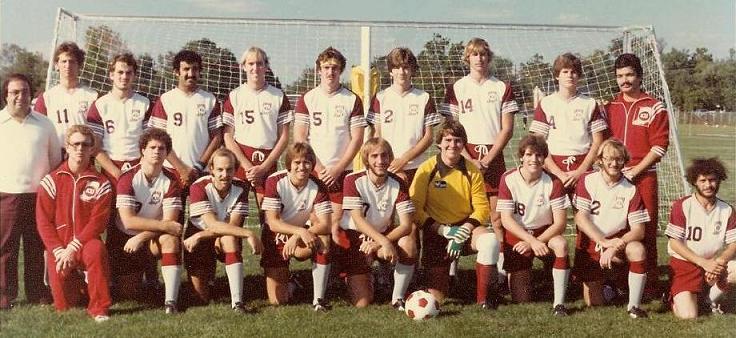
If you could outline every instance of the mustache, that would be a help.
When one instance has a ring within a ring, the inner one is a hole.
[[[632,86],[633,84],[630,82],[626,82],[622,83],[622,87],[624,85],[626,85]]]

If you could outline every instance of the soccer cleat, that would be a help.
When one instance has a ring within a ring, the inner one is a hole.
[[[253,311],[252,309],[248,307],[242,302],[236,302],[234,306],[233,305],[232,310],[238,313],[245,314],[252,313]]]
[[[553,315],[559,317],[564,317],[569,315],[568,310],[565,306],[564,304],[559,304],[555,306],[553,310]]]
[[[393,308],[399,311],[403,312],[405,311],[406,303],[404,299],[400,298],[393,302],[392,304]]]
[[[177,314],[178,312],[178,310],[177,305],[175,301],[167,301],[164,306],[166,315],[167,314]]]
[[[319,297],[313,305],[314,312],[315,311],[320,312],[324,312],[329,311],[331,307],[327,301]]]
[[[718,303],[711,303],[710,305],[711,313],[714,315],[723,315],[724,313],[725,312],[721,309],[721,305]]]
[[[289,296],[289,299],[293,299],[295,294],[304,288],[303,287],[303,286],[299,281],[296,275],[291,275],[288,282],[287,287],[288,292]]]
[[[97,315],[94,317],[94,321],[97,323],[101,323],[109,320],[110,318],[109,316],[105,315]]]
[[[646,311],[638,307],[634,306],[628,310],[628,313],[630,317],[636,319],[645,318],[649,317]]]

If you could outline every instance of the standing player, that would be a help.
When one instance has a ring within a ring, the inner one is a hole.
[[[265,179],[276,170],[276,166],[279,158],[288,144],[289,135],[288,131],[290,123],[293,119],[289,102],[287,97],[282,90],[270,85],[266,81],[266,72],[269,68],[269,59],[265,52],[257,47],[251,47],[242,55],[241,64],[246,76],[247,82],[232,91],[225,102],[223,110],[223,121],[225,126],[224,137],[225,146],[234,153],[240,163],[236,173],[236,178],[249,181],[255,189],[259,206],[263,198]]]
[[[169,150],[166,166],[174,169],[185,190],[197,178],[202,175],[211,155],[222,144],[222,123],[219,106],[214,95],[201,89],[198,84],[202,65],[202,59],[195,51],[183,50],[175,55],[173,62],[173,68],[178,80],[177,87],[163,94],[155,104],[149,122],[149,126],[165,130],[171,136],[173,148]]]
[[[483,174],[485,190],[489,200],[491,215],[491,223],[498,242],[503,241],[503,232],[500,220],[500,215],[496,210],[497,199],[500,177],[506,170],[503,151],[513,135],[514,123],[514,114],[518,112],[518,106],[515,100],[512,88],[508,82],[501,81],[490,74],[490,65],[493,55],[488,42],[480,38],[473,38],[466,45],[463,56],[463,62],[469,66],[470,73],[457,81],[447,89],[445,101],[441,111],[447,117],[453,116],[466,128],[468,139],[463,155],[479,168]]]
[[[10,309],[17,296],[18,288],[18,254],[22,237],[24,264],[24,282],[26,298],[30,303],[50,303],[50,294],[44,284],[44,260],[43,245],[36,229],[35,209],[36,205],[36,192],[42,178],[60,163],[61,151],[52,123],[44,116],[31,110],[30,104],[32,89],[30,79],[23,74],[11,73],[2,82],[2,101],[6,102],[6,106],[0,111],[0,134],[2,138],[0,145],[0,156],[3,160],[0,170],[0,310]]]
[[[349,211],[343,215],[340,225],[337,246],[333,252],[341,274],[346,276],[351,302],[358,307],[365,307],[373,301],[373,287],[370,264],[375,257],[395,265],[393,294],[391,300],[392,305],[400,311],[404,311],[404,297],[413,276],[416,255],[416,239],[411,236],[414,207],[409,197],[407,185],[395,174],[391,173],[389,169],[394,160],[393,152],[389,143],[383,138],[371,138],[365,142],[361,151],[362,159],[366,169],[346,176],[344,184],[344,199],[343,208]],[[394,214],[399,219],[399,226],[393,227]]]
[[[177,221],[182,210],[180,185],[175,175],[162,166],[170,151],[172,142],[170,137],[165,131],[153,128],[144,132],[139,141],[139,149],[142,155],[140,163],[122,174],[118,181],[116,189],[117,196],[116,201],[119,216],[116,229],[109,231],[108,237],[113,276],[120,276],[116,284],[121,291],[130,290],[137,291],[141,282],[142,272],[150,255],[160,256],[161,270],[165,288],[165,312],[169,314],[176,313],[181,271],[180,258],[180,237],[182,233],[182,225]]]
[[[552,275],[554,291],[553,313],[558,316],[567,316],[567,311],[564,302],[569,275],[567,242],[562,236],[566,223],[566,211],[568,201],[561,181],[543,170],[544,159],[548,156],[548,147],[543,138],[535,135],[527,135],[520,141],[517,155],[522,165],[517,169],[510,170],[501,177],[498,210],[501,214],[501,220],[505,229],[504,250],[504,270],[509,273],[512,299],[518,302],[527,302],[531,300],[531,277],[532,261],[534,257],[545,258],[554,253]]]
[[[92,129],[99,140],[101,151],[97,153],[95,158],[100,165],[104,173],[114,184],[123,172],[138,163],[141,155],[138,146],[139,139],[145,129],[149,117],[150,101],[145,97],[134,92],[133,88],[138,68],[137,63],[133,55],[129,53],[123,53],[113,57],[109,67],[109,75],[112,82],[112,88],[110,92],[97,99],[91,106],[87,115],[87,123]]]
[[[319,86],[309,91],[298,99],[295,110],[295,119],[294,138],[296,142],[309,142],[317,156],[314,169],[318,177],[327,186],[333,211],[331,232],[334,241],[337,241],[337,231],[342,214],[342,186],[344,178],[352,169],[352,162],[362,143],[366,124],[363,114],[362,102],[358,96],[340,84],[340,75],[345,68],[346,59],[338,50],[329,47],[317,56],[316,65],[320,78]]]
[[[224,255],[225,270],[230,288],[232,309],[242,313],[248,312],[242,300],[243,282],[243,269],[241,249],[241,238],[245,238],[251,247],[253,254],[261,254],[261,240],[251,231],[241,227],[248,214],[248,194],[250,186],[245,182],[233,178],[239,164],[234,154],[226,149],[218,149],[211,157],[208,167],[210,174],[197,180],[190,188],[190,225],[187,229],[183,243],[185,250],[185,263],[195,294],[206,304],[210,299],[209,283],[214,282],[216,257],[215,243],[218,239]]]
[[[108,222],[113,194],[110,183],[104,176],[96,171],[91,160],[92,155],[95,150],[95,136],[89,127],[75,124],[67,129],[65,147],[69,159],[49,174],[44,177],[38,190],[36,217],[38,230],[48,253],[54,256],[48,258],[47,267],[56,311],[65,311],[80,301],[78,289],[74,289],[75,284],[69,280],[76,276],[76,271],[85,271],[89,298],[87,312],[98,322],[109,320],[108,311],[111,301],[108,284],[109,276],[108,256],[101,238]]]
[[[650,288],[653,293],[658,278],[657,271],[657,253],[656,240],[658,225],[658,215],[659,205],[658,201],[657,164],[666,153],[669,143],[669,123],[668,114],[664,107],[663,103],[644,92],[642,86],[643,70],[639,58],[633,54],[626,53],[619,56],[614,63],[616,79],[620,92],[605,108],[606,113],[613,137],[622,141],[631,154],[631,159],[625,166],[623,174],[635,184],[642,197],[643,203],[649,213],[651,221],[646,224],[644,243],[647,253],[647,268],[650,275]]]
[[[582,73],[582,67],[580,59],[571,53],[565,53],[556,58],[553,65],[553,73],[559,85],[558,91],[541,99],[536,109],[533,121],[529,131],[545,137],[549,146],[550,155],[545,161],[545,168],[552,174],[560,178],[568,192],[573,193],[577,182],[583,174],[589,171],[596,158],[599,146],[604,140],[604,132],[607,128],[604,120],[601,116],[595,100],[578,92],[577,86]]]
[[[98,98],[98,93],[92,89],[79,85],[79,71],[84,62],[85,53],[73,42],[64,42],[57,47],[53,56],[54,69],[59,72],[59,83],[37,97],[34,110],[48,117],[54,123],[60,146],[65,143],[65,131],[72,125],[85,124],[87,111],[94,100]]]
[[[443,300],[449,289],[449,268],[451,261],[471,251],[478,252],[475,265],[477,288],[476,300],[483,308],[492,309],[496,307],[496,294],[498,247],[498,242],[485,225],[489,222],[489,212],[488,200],[485,194],[482,174],[472,162],[461,155],[468,139],[463,126],[455,120],[446,120],[437,136],[440,153],[420,165],[410,189],[410,195],[416,209],[413,222],[423,229],[423,266],[429,269],[427,284],[430,292],[439,300]]]
[[[708,298],[713,313],[721,314],[720,301],[724,293],[728,288],[728,278],[733,284],[736,272],[727,270],[727,264],[736,254],[736,218],[733,207],[717,197],[721,183],[727,178],[726,169],[721,161],[716,158],[704,159],[695,159],[687,169],[687,180],[695,189],[694,194],[683,197],[674,202],[666,234],[669,238],[668,251],[670,258],[670,267],[673,272],[671,290],[673,301],[673,312],[678,318],[691,319],[698,317],[698,296],[703,290],[703,283],[709,284]]]
[[[410,184],[418,166],[428,158],[425,150],[432,144],[432,127],[440,123],[440,115],[436,112],[433,101],[428,93],[412,86],[412,78],[418,69],[417,59],[408,48],[395,48],[387,56],[387,60],[389,71],[392,81],[392,85],[376,94],[372,100],[371,106],[367,116],[367,122],[375,127],[375,136],[381,137],[390,143],[397,156],[393,159],[388,168],[389,172],[396,174]]]
[[[329,274],[328,263],[330,224],[332,211],[326,187],[311,174],[317,161],[315,153],[307,143],[296,142],[287,148],[285,162],[286,169],[275,173],[268,177],[262,208],[265,212],[266,222],[263,228],[262,237],[264,248],[261,264],[265,271],[267,291],[270,304],[286,304],[291,297],[287,287],[289,276],[288,266],[291,257],[301,260],[312,258],[313,262],[312,272],[313,280],[313,306],[315,311],[326,311],[329,307],[325,297],[327,281]]]
[[[615,139],[608,139],[601,144],[597,157],[601,169],[583,176],[576,188],[576,211],[575,220],[578,228],[574,268],[576,276],[583,281],[583,293],[586,304],[590,306],[603,304],[603,289],[604,269],[611,269],[623,263],[624,258],[629,264],[628,283],[629,289],[629,300],[627,308],[629,316],[633,318],[646,318],[647,314],[640,306],[646,279],[645,250],[641,242],[644,235],[644,224],[650,219],[636,188],[622,173],[623,166],[629,159],[629,154],[624,145]]]

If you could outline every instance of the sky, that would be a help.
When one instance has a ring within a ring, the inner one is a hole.
[[[691,1],[687,0],[506,0],[459,0],[451,1],[429,0],[418,1],[384,0],[211,0],[128,0],[117,1],[85,0],[0,0],[0,42],[17,44],[32,51],[37,51],[48,57],[58,6],[75,13],[135,16],[221,17],[290,19],[393,21],[526,24],[584,25],[624,26],[635,25],[653,26],[658,38],[664,41],[666,51],[672,48],[694,50],[699,47],[706,47],[716,59],[728,58],[730,48],[736,48],[736,0]]]

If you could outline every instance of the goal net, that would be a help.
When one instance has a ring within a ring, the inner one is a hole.
[[[242,52],[251,46],[259,46],[269,54],[271,68],[268,81],[283,89],[294,103],[297,97],[318,84],[315,62],[316,56],[328,46],[334,46],[348,58],[348,65],[342,75],[342,82],[349,88],[352,68],[362,69],[363,74],[378,74],[365,77],[362,96],[370,95],[370,77],[377,81],[379,90],[390,85],[385,56],[392,49],[399,46],[410,48],[418,58],[420,69],[414,77],[414,85],[430,93],[438,107],[443,100],[445,88],[469,71],[461,60],[464,44],[473,37],[480,37],[489,42],[494,53],[492,64],[493,75],[512,84],[520,109],[516,117],[514,135],[505,152],[508,167],[519,163],[513,155],[519,139],[525,134],[533,116],[535,92],[552,93],[557,89],[550,65],[556,56],[568,51],[577,54],[582,60],[584,73],[579,84],[581,92],[597,99],[610,100],[618,90],[615,80],[613,65],[615,59],[620,53],[633,52],[641,58],[644,69],[643,86],[647,92],[663,102],[669,111],[672,106],[653,29],[649,27],[613,27],[451,23],[327,21],[250,19],[147,17],[105,16],[78,14],[59,9],[52,48],[65,41],[74,41],[87,52],[80,76],[82,83],[104,93],[112,87],[107,74],[108,60],[116,53],[127,51],[136,54],[139,64],[139,76],[135,90],[153,100],[176,85],[171,63],[175,53],[182,49],[193,49],[203,56],[202,86],[222,100],[234,88],[246,80],[238,64]],[[684,180],[675,119],[670,115],[670,147],[659,168],[660,230],[666,227],[670,203],[690,190]],[[53,86],[59,79],[50,64],[47,86]]]

